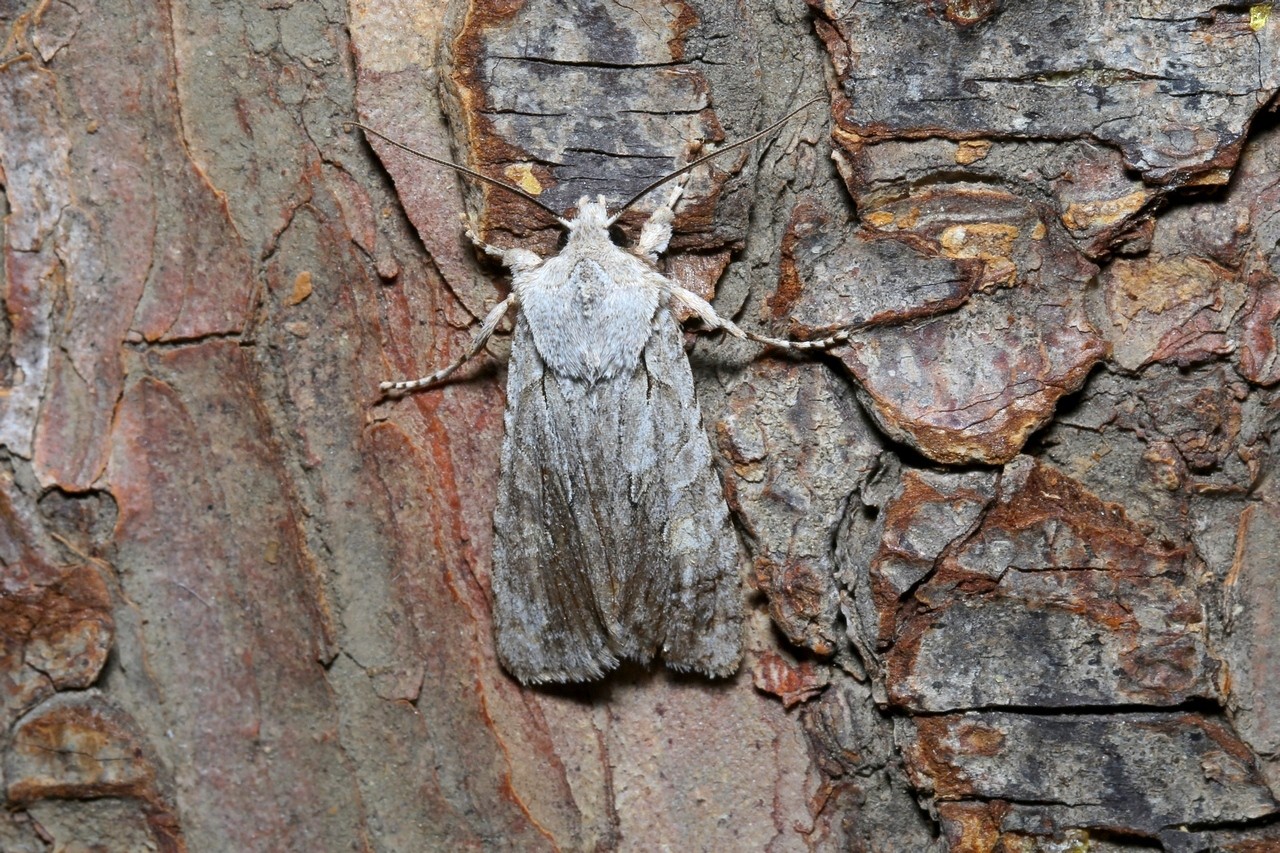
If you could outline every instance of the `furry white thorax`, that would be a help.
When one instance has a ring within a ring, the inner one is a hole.
[[[531,270],[517,272],[513,279],[514,293],[530,327],[538,353],[551,371],[559,376],[592,383],[634,370],[652,330],[652,322],[666,288],[666,281],[649,263],[614,244],[607,229],[611,223],[603,196],[593,201],[584,196],[579,201],[577,216],[568,222],[568,242],[560,253]]]

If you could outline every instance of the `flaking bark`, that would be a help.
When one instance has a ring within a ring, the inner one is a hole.
[[[1280,22],[1270,3],[941,0],[890,2],[554,2],[144,4],[113,0],[93,6],[47,2],[0,9],[0,164],[4,193],[0,398],[0,703],[5,715],[0,849],[320,850],[553,849],[997,850],[1084,846],[1110,850],[1255,850],[1275,847],[1280,738],[1276,589],[1280,495],[1273,469],[1280,299],[1280,136],[1273,116]],[[838,357],[797,361],[711,338],[692,346],[693,387],[750,571],[743,669],[724,683],[625,666],[597,686],[528,690],[503,674],[492,639],[490,572],[506,378],[501,341],[448,387],[387,407],[377,383],[448,362],[506,286],[463,240],[457,216],[470,209],[492,241],[552,250],[553,229],[528,211],[343,132],[349,119],[571,203],[583,191],[625,195],[706,144],[736,139],[821,91],[831,108],[691,182],[668,271],[750,329],[820,335],[854,321],[873,325]]]

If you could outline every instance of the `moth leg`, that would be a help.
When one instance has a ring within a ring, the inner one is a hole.
[[[510,308],[517,304],[516,297],[513,293],[493,308],[484,319],[469,348],[456,360],[448,366],[428,376],[419,379],[382,382],[379,387],[383,392],[398,393],[414,390],[433,384],[449,376],[462,365],[482,350],[486,343]]]
[[[543,263],[543,259],[531,251],[519,248],[500,248],[486,243],[478,237],[474,229],[474,223],[468,220],[464,215],[463,219],[467,224],[465,231],[466,236],[475,246],[486,254],[497,259],[506,267],[513,272],[526,272],[534,270]]]
[[[674,186],[665,204],[655,209],[643,226],[638,240],[633,249],[634,253],[655,263],[658,256],[666,250],[672,235],[672,223],[674,215],[674,208],[684,191],[689,175],[687,174]]]
[[[784,349],[800,351],[824,349],[847,343],[853,330],[843,330],[827,338],[811,341],[798,341],[768,337],[744,330],[732,321],[719,316],[708,302],[696,294],[678,285],[670,284],[669,289],[672,298],[698,316],[709,329],[721,329],[737,337]]]

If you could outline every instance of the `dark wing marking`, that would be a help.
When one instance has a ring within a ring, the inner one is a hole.
[[[673,668],[726,676],[737,668],[741,653],[741,588],[738,570],[738,547],[699,412],[679,329],[666,309],[660,309],[637,369],[594,383],[553,375],[536,355],[527,323],[519,317],[513,340],[502,464],[502,486],[495,518],[493,589],[498,653],[506,669],[524,682],[589,680],[601,676],[625,657],[647,662],[660,653]]]

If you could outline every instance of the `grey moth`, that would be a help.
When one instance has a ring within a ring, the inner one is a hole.
[[[414,151],[421,157],[515,192],[553,215],[568,234],[563,250],[545,259],[526,249],[487,246],[468,228],[468,238],[512,272],[511,294],[486,316],[469,349],[453,364],[422,379],[382,383],[383,392],[400,393],[437,384],[482,349],[508,311],[516,311],[510,359],[492,571],[493,612],[497,655],[504,668],[523,684],[597,680],[625,659],[646,663],[659,656],[670,668],[718,677],[734,673],[742,657],[743,606],[738,545],[702,421],[676,312],[685,308],[708,328],[794,350],[827,347],[847,339],[847,332],[819,341],[787,341],[754,335],[718,315],[709,303],[662,274],[656,262],[668,245],[680,184],[646,222],[635,245],[626,249],[612,241],[609,230],[623,210],[647,193],[716,156],[772,132],[814,100],[764,130],[698,160],[650,185],[611,214],[603,197],[580,199],[574,217],[565,219],[519,189],[460,166]]]

